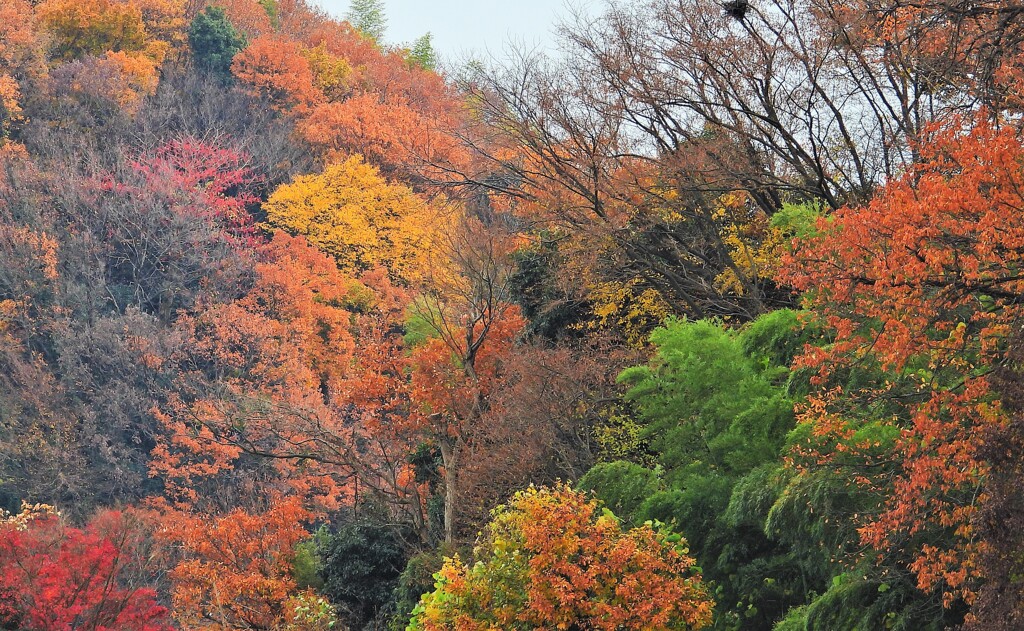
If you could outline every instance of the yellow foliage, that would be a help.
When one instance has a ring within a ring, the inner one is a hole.
[[[301,53],[310,65],[314,79],[314,86],[320,90],[328,101],[338,100],[349,93],[349,80],[353,70],[350,65],[344,58],[335,56],[327,52],[326,44],[322,43],[317,47],[303,49]]]
[[[53,37],[51,57],[61,61],[68,61],[90,55],[96,56],[108,51],[139,51],[145,49],[147,35],[141,12],[138,7],[109,0],[44,0],[37,8],[37,14],[42,25]]]
[[[180,49],[184,47],[187,37],[188,22],[186,18],[186,0],[131,0],[133,4],[140,10],[143,22],[149,35],[154,39],[147,47],[147,52],[158,64],[162,61],[168,48]]]
[[[736,193],[723,196],[720,200],[723,205],[715,212],[725,222],[721,233],[722,241],[729,249],[731,259],[738,272],[749,279],[771,278],[778,268],[788,240],[785,234],[777,228],[771,226],[769,218],[764,214],[759,212],[751,214],[744,204],[745,198]],[[744,287],[735,270],[726,268],[716,279],[716,284],[721,291],[744,295]]]
[[[617,327],[621,329],[629,342],[635,345],[642,345],[650,332],[664,320],[671,312],[671,308],[656,289],[645,285],[642,279],[634,278],[627,281],[602,282],[593,287],[589,294],[595,319],[590,325],[593,328]]]
[[[375,167],[369,165],[359,156],[354,156],[341,163],[328,166],[322,174],[297,177],[293,183],[280,187],[263,206],[269,224],[293,234],[300,234],[323,251],[333,256],[343,271],[354,275],[380,266],[386,268],[395,280],[408,282],[417,277],[422,266],[422,249],[426,246],[431,229],[432,214],[428,205],[406,186],[388,182]]]
[[[649,453],[644,432],[645,426],[615,406],[599,414],[601,421],[594,430],[594,437],[599,449],[599,459],[604,462],[611,462],[621,460],[628,460],[652,468],[657,464],[656,459]]]
[[[36,9],[40,23],[52,37],[51,57],[63,61],[113,52],[142,53],[156,65],[163,63],[170,49],[183,47],[186,37],[186,0],[43,0]]]
[[[33,521],[55,517],[59,517],[60,513],[51,505],[38,503],[34,504],[30,504],[23,500],[20,513],[11,513],[0,508],[0,526],[11,527],[16,530],[21,531],[27,530]]]

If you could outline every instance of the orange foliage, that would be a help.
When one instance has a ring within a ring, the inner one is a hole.
[[[319,18],[312,20],[290,20],[286,17],[282,21],[282,31],[312,48],[323,46],[328,53],[346,60],[362,77],[367,67],[381,58],[382,53],[373,41],[363,36],[347,22],[330,20]]]
[[[509,305],[501,309],[490,323],[477,322],[462,335],[462,331],[432,339],[412,352],[412,377],[413,397],[427,412],[426,421],[431,430],[442,436],[458,437],[471,432],[472,428],[463,424],[478,416],[475,408],[494,391],[501,381],[503,363],[511,351],[515,341],[525,327],[525,321],[517,307]],[[471,360],[471,367],[465,364]]]
[[[308,367],[316,376],[316,386],[334,393],[340,386],[340,381],[346,376],[355,350],[353,340],[349,332],[351,317],[345,307],[351,293],[356,287],[356,282],[341,276],[333,260],[299,237],[292,237],[278,230],[265,249],[267,260],[258,264],[256,270],[259,280],[256,289],[240,302],[249,312],[262,314],[275,320],[289,324],[293,332],[301,336],[297,344],[303,351]]]
[[[344,101],[326,103],[318,106],[300,126],[300,131],[309,142],[325,151],[335,159],[354,153],[363,155],[389,171],[414,168],[422,169],[435,164],[461,164],[468,159],[457,140],[444,132],[444,125],[424,115],[399,98],[391,98],[383,102],[378,94],[364,93]]]
[[[0,138],[5,140],[10,133],[12,126],[22,119],[21,115],[22,111],[19,101],[21,95],[19,86],[16,80],[8,74],[0,74]]]
[[[280,90],[296,103],[317,104],[313,110],[296,112],[303,116],[302,132],[309,140],[336,161],[358,152],[386,170],[421,168],[425,163],[460,164],[467,159],[461,146],[445,131],[454,128],[462,111],[460,100],[439,75],[410,63],[397,51],[383,51],[347,23],[332,20],[300,0],[278,2],[279,33],[274,52],[264,51],[269,59],[247,60],[246,80],[262,88]],[[307,83],[305,73],[295,55],[305,56],[313,73],[313,93]],[[239,27],[253,36],[269,33],[265,28]],[[238,27],[232,9],[228,7],[228,17]],[[287,76],[274,77],[272,69]],[[318,90],[320,99],[309,98]]]
[[[39,40],[35,30],[35,17],[31,3],[26,0],[6,0],[0,8],[0,61],[7,70],[16,69],[23,71],[33,67],[37,70],[41,70],[37,65]]]
[[[979,435],[1002,422],[1002,414],[990,391],[988,371],[997,362],[1008,334],[1024,314],[1024,283],[1019,272],[1024,259],[1024,229],[1016,216],[1024,203],[1024,147],[1013,128],[994,129],[979,118],[971,132],[942,131],[921,148],[922,162],[909,174],[886,187],[866,208],[846,208],[819,223],[820,236],[808,240],[786,262],[781,278],[807,293],[808,304],[818,310],[835,334],[835,343],[825,349],[809,349],[798,364],[817,368],[820,391],[803,410],[802,418],[832,449],[803,454],[814,462],[839,462],[852,456],[871,463],[871,444],[856,439],[858,400],[898,402],[902,412],[884,424],[895,430],[895,452],[900,465],[893,480],[885,468],[874,478],[869,467],[855,479],[886,498],[881,513],[863,518],[862,540],[880,550],[905,548],[907,536],[919,541],[911,565],[923,590],[944,589],[947,603],[957,596],[970,602],[979,572],[974,561],[979,548],[972,519],[984,497],[976,492],[986,475],[986,465],[978,459]],[[844,392],[830,380],[851,366],[876,361],[894,380],[860,392]],[[955,548],[939,547],[926,536],[933,531],[950,531]]]
[[[145,98],[155,93],[159,79],[157,64],[150,58],[143,55],[120,52],[109,52],[101,58],[84,64],[94,75],[108,77],[108,81],[101,81],[97,87],[102,91],[98,95],[114,100],[121,108],[130,113],[136,112]],[[79,84],[88,84],[88,79],[84,78]]]
[[[32,8],[27,0],[12,0],[0,6],[0,141],[7,138],[15,127],[22,121],[20,101],[21,95],[21,88],[16,77],[28,78],[40,75],[45,69],[42,62],[39,39],[35,32],[34,16]]]
[[[411,399],[415,406],[402,425],[403,431],[420,435],[440,449],[445,475],[445,536],[450,542],[455,535],[461,471],[483,435],[493,438],[486,425],[490,399],[504,377],[503,367],[525,325],[525,320],[508,295],[508,278],[511,262],[508,249],[515,239],[472,218],[465,218],[447,225],[433,241],[423,294],[412,306],[413,321],[425,339],[411,354]]]
[[[876,54],[892,67],[912,67],[925,88],[934,94],[951,93],[971,99],[979,98],[990,108],[1020,112],[1024,107],[1024,53],[1020,45],[1023,32],[1017,18],[1021,7],[1003,0],[979,0],[966,5],[938,0],[923,0],[912,2],[892,2],[882,5],[866,0],[845,0],[832,8],[843,21],[858,44],[873,46]]]
[[[660,629],[696,630],[711,624],[713,602],[691,557],[687,556],[684,541],[654,530],[650,524],[624,532],[619,521],[609,513],[602,513],[597,502],[563,484],[553,489],[528,489],[515,495],[506,507],[499,508],[475,552],[476,564],[468,567],[457,558],[448,560],[437,576],[437,591],[425,595],[409,628],[415,631],[465,630],[590,629],[609,631]]]
[[[312,519],[297,499],[271,498],[271,509],[258,514],[237,510],[215,518],[179,512],[169,512],[156,536],[174,547],[181,560],[171,572],[172,600],[177,621],[188,629],[276,629],[288,613],[287,602],[296,589],[291,569],[296,544],[308,536],[302,524]]]
[[[371,487],[422,526],[424,508],[419,486],[401,471],[407,467],[399,454],[409,448],[408,440],[376,431],[407,411],[407,378],[396,325],[408,301],[405,290],[392,286],[383,271],[371,272],[358,281],[341,273],[334,261],[301,238],[277,232],[261,250],[254,284],[242,297],[228,304],[214,304],[177,320],[178,349],[167,360],[177,375],[175,393],[156,415],[164,431],[152,453],[150,474],[163,480],[166,496],[179,508],[208,510],[226,504],[219,492],[226,484],[245,485],[252,494],[227,500],[227,504],[249,501],[254,493],[274,491],[305,499],[310,505],[332,510],[354,498],[356,477],[361,488]],[[248,458],[252,454],[271,458]]]
[[[183,398],[172,398],[168,409],[159,416],[168,433],[154,450],[151,474],[163,476],[171,497],[188,505],[199,499],[195,489],[197,480],[233,470],[237,458],[247,450],[301,455],[308,449],[302,446],[309,436],[329,427],[341,440],[350,433],[334,418],[328,404],[338,395],[349,372],[354,346],[349,330],[351,318],[343,303],[355,282],[341,276],[332,260],[302,240],[278,232],[262,251],[263,259],[256,267],[256,283],[251,292],[233,303],[212,305],[197,315],[180,317],[176,325],[185,342],[173,360],[182,367]],[[314,466],[294,468],[284,459],[277,461],[277,472],[297,491],[315,493],[327,504],[336,504],[341,492],[326,469]],[[214,391],[194,390],[210,378],[219,386]]]
[[[231,69],[233,74],[244,84],[248,86],[260,97],[267,100],[277,109],[303,114],[312,106],[324,99],[323,95],[314,85],[314,77],[310,64],[299,45],[279,35],[260,36],[234,58]]]

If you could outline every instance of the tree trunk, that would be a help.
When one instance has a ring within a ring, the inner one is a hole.
[[[457,468],[455,447],[450,439],[445,438],[439,441],[444,469],[445,494],[444,507],[444,539],[446,543],[451,543],[454,538],[454,528],[457,478],[456,474]]]

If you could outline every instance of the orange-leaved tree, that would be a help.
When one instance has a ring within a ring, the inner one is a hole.
[[[267,35],[257,39],[236,56],[232,64],[232,73],[258,96],[268,101],[277,109],[301,114],[323,99],[323,95],[314,84],[315,77],[309,61],[298,44],[279,35]]]
[[[832,331],[834,342],[823,348],[809,348],[797,364],[817,369],[817,390],[799,412],[804,436],[796,446],[796,463],[801,467],[831,466],[843,471],[853,483],[877,497],[877,511],[859,515],[861,540],[877,550],[902,557],[924,591],[940,590],[947,605],[959,598],[971,603],[980,576],[976,555],[986,544],[977,538],[973,518],[984,500],[987,465],[979,456],[980,436],[1003,422],[1000,406],[991,391],[989,374],[1000,359],[1007,335],[1022,316],[1024,231],[1018,216],[1024,204],[1024,148],[1014,128],[995,129],[980,116],[968,132],[958,128],[936,132],[920,148],[921,160],[903,177],[889,184],[866,207],[842,209],[818,223],[818,234],[802,242],[786,262],[781,279],[805,292],[805,301]]]
[[[303,524],[311,519],[297,498],[284,500],[278,497],[265,512],[253,513],[237,510],[215,518],[169,511],[157,536],[173,547],[180,561],[170,573],[174,610],[177,621],[189,629],[260,629],[275,628],[286,619],[288,601],[298,591],[291,573],[296,544],[308,536]]]
[[[35,78],[45,72],[42,53],[42,42],[36,31],[33,11],[30,3],[25,0],[12,0],[0,6],[0,141],[7,138],[22,119],[21,96],[21,86],[18,82],[30,78]]]
[[[318,105],[298,127],[305,139],[332,158],[355,153],[363,155],[389,173],[397,172],[441,180],[447,170],[466,167],[468,154],[451,131],[457,128],[461,106],[455,99],[448,100],[446,109],[441,112],[424,113],[399,96],[363,92],[342,101],[335,101]]]
[[[354,344],[349,328],[352,318],[344,304],[356,281],[341,275],[331,259],[301,239],[278,232],[260,251],[261,259],[255,266],[255,282],[246,295],[230,303],[211,304],[194,314],[180,316],[175,325],[183,343],[171,359],[177,367],[175,392],[166,408],[158,414],[167,432],[154,451],[151,474],[162,476],[172,499],[193,505],[205,487],[198,482],[231,472],[239,476],[238,460],[244,453],[275,456],[277,482],[287,482],[307,493],[315,486],[329,503],[338,502],[339,487],[351,471],[311,466],[291,467],[289,457],[300,459],[322,444],[322,434],[331,431],[338,450],[332,462],[342,462],[352,431],[333,407],[346,404],[342,391],[349,376]]]
[[[476,563],[469,567],[456,557],[447,560],[437,576],[436,590],[423,597],[408,628],[417,631],[465,630],[590,629],[610,631],[651,629],[686,630],[708,627],[714,603],[681,537],[650,523],[625,531],[617,518],[591,498],[563,484],[550,489],[530,488],[515,495],[507,505],[498,508],[474,552]]]
[[[433,242],[420,298],[413,304],[411,324],[422,333],[423,340],[409,339],[415,346],[412,352],[412,399],[416,407],[405,421],[404,430],[419,434],[436,445],[442,454],[445,482],[445,504],[444,517],[445,539],[451,542],[456,531],[459,470],[484,422],[491,394],[501,383],[503,364],[525,326],[525,320],[511,298],[511,237],[471,217],[464,216],[448,224]]]

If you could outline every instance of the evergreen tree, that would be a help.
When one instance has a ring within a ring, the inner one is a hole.
[[[383,0],[352,0],[346,18],[352,25],[365,35],[378,42],[382,39],[387,26],[387,22]]]
[[[246,43],[244,34],[239,33],[227,18],[223,10],[218,7],[208,7],[195,17],[189,29],[189,44],[196,67],[215,75],[229,78],[231,64],[234,56],[244,48]]]
[[[432,34],[429,32],[414,41],[409,51],[408,56],[409,60],[414,63],[427,70],[436,70],[437,62],[437,56],[432,44]]]

